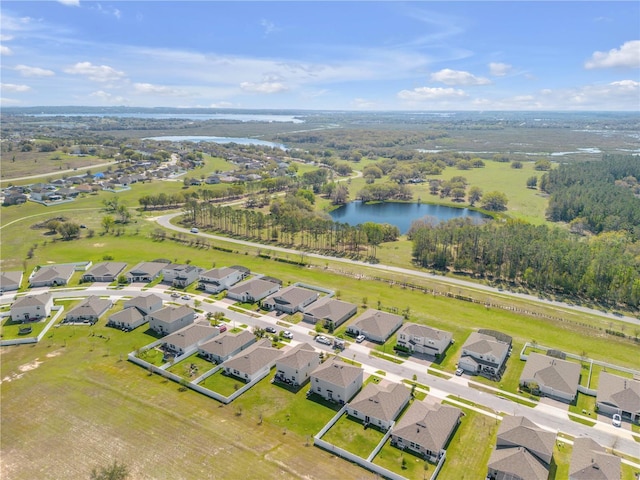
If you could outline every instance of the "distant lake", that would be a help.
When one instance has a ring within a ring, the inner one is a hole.
[[[329,212],[334,221],[354,225],[367,222],[386,223],[397,226],[402,234],[406,234],[413,221],[426,217],[436,218],[441,221],[447,221],[454,218],[465,217],[470,218],[475,222],[479,223],[490,218],[482,213],[464,208],[458,208],[439,205],[389,202],[385,203],[363,203],[359,201],[354,201]]]
[[[209,114],[187,113],[125,113],[111,112],[109,113],[55,113],[27,114],[27,116],[38,117],[53,117],[57,116],[68,117],[109,117],[124,118],[147,119],[174,119],[199,121],[214,120],[233,120],[243,122],[275,122],[304,123],[304,120],[297,118],[292,115],[268,114]]]
[[[284,150],[287,149],[285,145],[277,143],[266,141],[248,138],[225,137],[207,136],[158,136],[154,137],[147,137],[142,140],[170,141],[171,142],[210,142],[222,144],[231,143],[235,143],[241,145],[250,145],[267,146]]]

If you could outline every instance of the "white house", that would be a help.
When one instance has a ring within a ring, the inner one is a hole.
[[[400,328],[397,335],[397,345],[407,349],[412,353],[416,353],[425,354],[433,356],[441,356],[452,342],[452,333],[436,329],[423,325],[412,323],[407,323]]]
[[[158,262],[140,262],[130,270],[125,275],[129,283],[136,282],[143,282],[148,283],[154,280],[160,276],[163,270],[167,265],[166,263]]]
[[[388,430],[401,411],[408,403],[411,397],[410,389],[401,384],[381,380],[379,384],[373,383],[368,383],[348,405],[347,410],[348,415],[362,420],[365,425],[373,425],[384,431]]]
[[[67,313],[64,321],[68,323],[89,323],[93,324],[97,322],[100,317],[113,305],[110,299],[102,299],[97,296],[89,296],[82,301]]]
[[[226,297],[244,303],[255,303],[270,295],[279,291],[281,287],[278,283],[267,280],[259,279],[253,279],[240,283],[228,289]]]
[[[195,319],[195,314],[194,310],[184,305],[177,307],[165,307],[152,313],[148,314],[150,328],[161,335],[166,335],[175,332],[184,327],[193,323]]]
[[[247,383],[267,375],[271,369],[275,366],[277,359],[282,356],[282,352],[272,346],[271,341],[267,339],[262,339],[223,363],[223,367],[226,374],[235,376],[243,380]]]
[[[38,295],[30,295],[18,298],[11,306],[10,311],[11,317],[13,321],[20,321],[24,322],[33,321],[48,317],[51,313],[53,305],[53,297],[49,292]]]
[[[39,268],[29,279],[29,287],[55,286],[66,285],[73,274],[75,269],[74,265],[47,265]]]
[[[575,399],[580,378],[581,365],[577,363],[537,353],[529,354],[524,368],[520,377],[519,384],[534,391],[534,393],[554,398],[570,403]]]
[[[9,291],[18,290],[21,284],[23,276],[23,271],[5,271],[0,273],[0,294]]]
[[[203,343],[220,334],[219,329],[208,324],[194,323],[175,332],[163,338],[165,351],[178,356],[184,354],[187,350]]]
[[[620,414],[622,418],[636,423],[640,423],[640,381],[634,379],[621,377],[607,372],[601,372],[599,377],[596,404],[599,413],[608,414],[606,415]]]
[[[123,308],[125,309],[132,308],[136,308],[140,310],[142,314],[146,316],[163,308],[163,303],[162,298],[157,295],[153,294],[147,294],[134,297],[124,303]]]
[[[275,310],[288,314],[292,314],[303,311],[305,307],[315,301],[318,297],[320,293],[308,289],[292,285],[270,296],[261,302],[264,309]]]
[[[354,315],[357,310],[357,305],[328,297],[325,297],[313,303],[304,311],[303,320],[310,323],[315,324],[319,322],[327,328],[334,329],[341,325]]]
[[[110,283],[117,280],[118,276],[123,272],[127,264],[124,262],[102,262],[95,265],[83,275],[82,279],[86,282],[106,282]]]
[[[210,293],[215,294],[228,289],[245,278],[248,272],[244,269],[240,269],[231,267],[225,267],[221,268],[216,268],[200,273],[198,288]]]
[[[184,288],[197,280],[202,269],[193,265],[170,264],[164,267],[161,271],[163,278],[162,282],[170,284],[175,287]]]
[[[148,322],[147,317],[137,308],[133,307],[131,308],[126,308],[110,316],[107,325],[116,328],[121,329],[126,331],[130,331]]]
[[[351,324],[347,328],[347,332],[353,336],[364,335],[368,340],[383,343],[397,330],[401,327],[403,320],[402,316],[373,309],[368,309]]]
[[[320,364],[320,354],[316,351],[314,347],[307,343],[301,343],[292,348],[282,357],[276,362],[276,371],[275,380],[281,382],[293,385],[295,387],[302,385],[310,378],[311,372],[317,368]]]
[[[511,347],[510,337],[507,342],[494,336],[478,332],[472,332],[462,347],[458,366],[468,373],[476,374],[485,376],[491,379],[500,378],[504,370]]]
[[[334,357],[317,367],[312,373],[310,379],[310,388],[309,392],[319,395],[327,400],[341,404],[348,402],[356,393],[361,388],[363,381],[363,369],[346,363]]]
[[[230,332],[226,332],[206,342],[202,343],[199,347],[198,352],[200,356],[212,362],[219,364],[227,360],[256,342],[256,336],[247,330],[244,330],[236,334]]]

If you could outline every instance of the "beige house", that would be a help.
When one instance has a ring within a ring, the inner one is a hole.
[[[328,297],[325,297],[313,303],[310,307],[306,309],[303,316],[303,320],[310,323],[315,324],[319,322],[327,328],[334,329],[341,325],[354,315],[357,310],[357,305]]]
[[[178,264],[171,264],[165,266],[161,271],[163,277],[162,282],[174,286],[172,287],[184,288],[197,280],[202,269],[194,265]]]
[[[0,273],[0,294],[1,294],[7,291],[13,291],[19,289],[22,281],[23,275],[23,271],[4,271]]]
[[[227,289],[241,281],[248,275],[248,270],[231,267],[225,267],[221,268],[216,268],[200,273],[199,278],[198,288],[210,293],[215,294]]]
[[[569,480],[619,480],[621,477],[621,458],[606,452],[604,448],[592,439],[587,437],[578,437],[574,439],[571,459],[569,469]]]
[[[438,403],[430,403],[423,401],[414,401],[407,411],[393,428],[391,439],[391,444],[403,450],[409,450],[433,462],[437,461],[459,423],[463,414],[461,410],[455,407]]]
[[[199,355],[212,362],[220,364],[248,347],[257,341],[254,334],[244,329],[243,331],[236,334],[226,332],[200,345],[198,351]]]
[[[381,380],[379,384],[373,383],[368,383],[348,405],[347,410],[348,415],[362,420],[365,425],[372,425],[384,431],[388,430],[401,411],[408,403],[411,397],[410,390],[405,386],[401,384]]]
[[[317,367],[311,374],[311,384],[309,392],[314,393],[330,401],[343,404],[349,401],[361,387],[363,382],[363,369],[346,363],[335,357]]]
[[[123,272],[127,264],[124,262],[102,262],[95,265],[81,277],[84,282],[106,282],[110,283],[117,280],[118,276]]]
[[[247,383],[267,375],[271,369],[275,366],[276,362],[282,355],[281,351],[273,347],[270,340],[266,339],[262,339],[223,363],[223,367],[226,374],[234,376],[243,380]]]
[[[194,310],[184,305],[177,307],[165,307],[152,313],[148,314],[149,322],[149,327],[157,333],[161,335],[167,335],[177,331],[184,327],[193,323],[195,319],[195,314]]]
[[[129,283],[138,282],[143,282],[148,283],[154,280],[160,276],[163,268],[167,267],[167,263],[157,262],[140,262],[130,270],[125,275]]]
[[[253,279],[236,285],[228,289],[226,297],[244,303],[254,303],[259,301],[266,297],[279,291],[281,287],[278,283],[261,279]]]
[[[20,297],[11,305],[10,312],[11,318],[14,322],[19,321],[25,322],[32,321],[36,321],[50,316],[53,305],[53,297],[49,292],[38,295],[31,295]]]
[[[163,303],[162,298],[154,294],[148,294],[135,297],[125,302],[122,310],[110,316],[107,325],[115,328],[119,328],[126,331],[130,331],[148,322],[149,318],[148,315],[163,308]]]
[[[640,381],[611,374],[607,372],[601,372],[599,377],[596,404],[599,413],[608,414],[606,415],[620,414],[622,418],[636,423],[640,423]]]
[[[291,385],[295,387],[302,385],[307,382],[310,377],[312,371],[316,369],[321,363],[319,354],[314,347],[307,343],[301,343],[292,348],[276,361],[276,374],[274,380]]]
[[[179,356],[185,353],[188,349],[205,342],[218,335],[219,335],[219,329],[211,326],[207,323],[194,323],[163,338],[165,352]]]
[[[457,365],[466,372],[476,375],[481,375],[491,379],[499,379],[506,365],[506,361],[510,353],[511,345],[511,340],[505,341],[501,338],[483,333],[477,332],[472,332],[462,347],[461,356]]]
[[[521,386],[531,389],[534,393],[561,400],[570,403],[575,399],[580,378],[580,372],[581,366],[577,363],[559,359],[554,357],[544,355],[537,353],[531,353],[528,357],[519,382]]]
[[[56,286],[66,285],[75,271],[74,265],[47,265],[39,268],[29,279],[29,287]]]
[[[412,353],[417,353],[435,356],[441,356],[452,342],[452,333],[436,329],[423,325],[412,323],[407,323],[400,328],[397,335],[397,345],[407,349]]]
[[[293,314],[297,312],[301,312],[318,298],[319,293],[305,288],[292,285],[281,290],[262,301],[262,307],[271,310],[276,310],[288,314]]]
[[[85,299],[67,313],[63,322],[70,323],[88,323],[92,324],[96,323],[101,316],[113,305],[110,299],[102,299],[97,296],[90,296]]]
[[[163,301],[161,297],[157,295],[153,294],[148,294],[146,295],[142,295],[132,298],[126,302],[123,306],[124,309],[132,308],[136,308],[140,310],[143,315],[148,315],[159,310],[163,308]]]
[[[397,330],[401,327],[403,320],[402,316],[374,309],[368,309],[346,328],[348,333],[354,336],[363,335],[369,340],[376,342],[383,343]]]

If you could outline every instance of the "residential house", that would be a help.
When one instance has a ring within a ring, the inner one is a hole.
[[[161,335],[165,335],[173,333],[182,328],[193,323],[195,319],[195,314],[194,310],[184,305],[177,307],[171,307],[169,306],[148,314],[150,328]]]
[[[148,283],[154,280],[160,276],[163,270],[167,265],[166,263],[158,262],[140,262],[130,270],[125,275],[129,283],[138,282],[143,282]]]
[[[373,309],[368,309],[351,324],[347,328],[347,333],[355,336],[360,335],[364,335],[368,340],[383,343],[397,330],[401,327],[403,320],[402,316]]]
[[[611,454],[607,453],[603,447],[589,437],[576,437],[573,442],[573,446],[569,469],[569,480],[619,480],[621,478],[621,458]]]
[[[226,332],[200,345],[198,351],[200,356],[210,361],[218,364],[222,363],[251,345],[256,342],[256,336],[247,330],[244,330],[236,334],[230,332]]]
[[[199,275],[202,270],[201,268],[191,265],[170,264],[165,266],[161,271],[163,278],[163,283],[167,283],[179,288],[185,288],[189,285],[197,280]]]
[[[459,408],[439,403],[431,403],[424,401],[414,401],[392,430],[391,443],[398,448],[411,451],[433,462],[437,461],[459,423],[463,413]]]
[[[97,322],[100,317],[113,305],[110,299],[102,299],[97,296],[89,296],[83,300],[66,314],[64,322],[69,323],[89,323],[93,324]]]
[[[311,374],[311,384],[309,392],[314,393],[330,401],[343,404],[349,401],[361,387],[363,382],[363,369],[346,363],[339,359],[334,357],[317,367]]]
[[[262,301],[262,307],[271,310],[276,310],[283,313],[290,314],[303,311],[305,307],[315,301],[319,296],[318,292],[297,286],[289,286]]]
[[[126,308],[110,316],[107,325],[112,327],[121,329],[126,331],[130,331],[148,322],[148,318],[137,308],[133,307],[131,308]]]
[[[73,274],[75,269],[74,265],[65,265],[62,264],[58,265],[49,265],[40,267],[35,273],[33,273],[29,279],[29,287],[55,286],[66,285]]]
[[[0,294],[1,294],[7,291],[11,291],[18,290],[22,282],[23,275],[23,271],[5,271],[0,273]]]
[[[53,299],[52,294],[47,292],[39,295],[31,295],[20,297],[11,305],[10,310],[11,319],[15,322],[20,321],[24,322],[35,321],[48,317],[51,313],[53,305]]]
[[[459,360],[458,366],[468,373],[481,375],[491,379],[500,378],[506,366],[506,360],[510,354],[511,344],[510,338],[506,339],[505,338],[478,332],[472,332],[462,347],[461,356]]]
[[[146,316],[163,308],[163,302],[162,298],[157,295],[152,293],[152,294],[141,295],[132,298],[124,303],[123,308],[126,309],[133,308],[137,308],[142,314]]]
[[[365,425],[372,425],[384,431],[388,430],[401,411],[408,403],[411,397],[410,389],[401,384],[381,380],[378,384],[372,382],[367,384],[356,396],[353,400],[348,403],[347,410],[348,415],[362,420]]]
[[[325,297],[312,304],[309,308],[305,310],[303,317],[304,321],[314,324],[320,321],[322,325],[331,330],[333,330],[344,323],[356,313],[357,309],[357,305],[329,297]]]
[[[128,265],[124,262],[102,262],[95,265],[81,277],[84,282],[106,282],[110,283],[117,280],[118,277]]]
[[[221,268],[216,268],[200,273],[198,288],[210,293],[215,294],[228,289],[245,278],[248,273],[247,269],[239,269],[232,267],[225,267]]]
[[[400,328],[397,335],[397,345],[408,350],[410,352],[430,355],[436,357],[444,354],[445,351],[452,342],[452,333],[436,329],[423,325],[412,323],[407,323]]]
[[[219,329],[206,323],[194,323],[175,332],[163,338],[165,352],[173,354],[177,356],[183,355],[186,351],[203,343],[220,334]]]
[[[282,355],[281,351],[273,347],[270,340],[266,339],[262,339],[223,363],[223,367],[226,374],[235,376],[243,380],[247,383],[260,378],[268,374],[271,369],[275,366],[276,362]]]
[[[503,416],[497,435],[496,447],[490,458],[488,468],[488,477],[495,480],[504,479],[539,480],[548,478],[555,442],[556,434],[541,428],[523,416]]]
[[[535,394],[543,395],[570,403],[575,399],[580,378],[581,365],[577,363],[537,353],[530,353],[528,357],[519,381],[520,386],[530,389]]]
[[[621,377],[607,372],[601,372],[599,377],[596,404],[599,413],[608,414],[606,415],[620,414],[622,418],[636,423],[640,423],[640,381],[634,379]]]
[[[279,291],[281,287],[278,283],[262,279],[251,279],[251,280],[238,284],[228,289],[226,297],[245,303],[255,303],[272,294]]]
[[[307,343],[300,343],[288,351],[283,357],[279,358],[276,364],[276,371],[275,380],[281,382],[293,385],[295,387],[302,385],[310,378],[311,372],[317,368],[321,364],[320,356],[313,346]]]
[[[13,192],[4,195],[3,200],[3,205],[6,206],[25,204],[29,197],[23,193]]]

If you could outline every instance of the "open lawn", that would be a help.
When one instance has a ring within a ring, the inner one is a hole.
[[[19,321],[15,322],[8,316],[1,324],[0,333],[0,338],[3,340],[37,337],[51,320],[51,316],[42,320],[35,322],[23,323]],[[32,330],[28,332],[24,329],[29,329],[30,328]],[[25,333],[20,333],[21,329]],[[52,314],[55,315],[56,311]]]
[[[404,477],[410,480],[424,480],[426,473],[427,479],[433,472],[435,465],[430,463],[408,451],[403,451],[392,446],[389,439],[374,459],[373,463],[379,465]]]
[[[215,366],[213,364],[195,353],[183,360],[173,365],[167,369],[170,372],[180,376],[190,381],[204,374]]]
[[[359,456],[366,459],[382,439],[384,435],[380,430],[370,426],[367,428],[364,427],[362,421],[344,414],[321,439],[324,440]]]
[[[235,377],[224,374],[224,370],[220,369],[219,371],[206,378],[200,385],[208,389],[216,392],[224,396],[229,396],[239,389],[243,387],[246,383]]]

